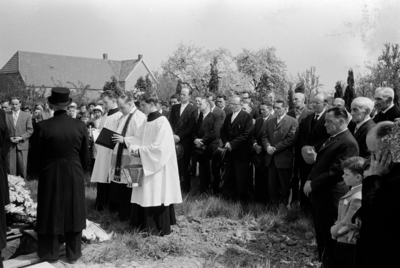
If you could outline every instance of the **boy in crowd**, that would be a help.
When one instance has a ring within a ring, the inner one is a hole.
[[[365,159],[361,157],[352,157],[347,159],[341,164],[344,171],[343,178],[347,186],[352,187],[339,201],[338,216],[337,220],[331,229],[332,238],[337,240],[334,254],[333,267],[342,268],[346,268],[355,267],[355,252],[356,244],[355,246],[356,239],[355,234],[358,229],[355,225],[351,223],[351,220],[356,211],[361,207],[361,200],[362,196],[361,193],[363,176],[365,168],[370,168],[365,163]]]

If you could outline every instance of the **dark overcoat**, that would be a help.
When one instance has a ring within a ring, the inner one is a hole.
[[[186,151],[188,150],[190,151],[193,146],[192,133],[194,130],[196,123],[197,108],[195,108],[190,102],[185,108],[180,115],[181,104],[177,104],[172,106],[171,111],[169,117],[169,121],[171,125],[173,131],[175,135],[179,136],[180,142],[183,146]]]
[[[376,125],[374,121],[371,119],[362,124],[355,134],[354,135],[356,125],[355,124],[351,126],[349,124],[349,129],[350,131],[353,135],[358,143],[360,152],[359,155],[360,156],[365,158],[369,158],[371,156],[371,152],[368,149],[366,142],[366,138],[369,131]]]
[[[374,175],[365,178],[362,183],[362,205],[353,218],[359,217],[361,220],[360,238],[357,242],[357,267],[363,268],[367,267],[400,267],[400,260],[398,256],[400,249],[400,232],[399,223],[400,201],[400,174],[400,164],[397,163],[391,166],[391,171],[387,174],[382,176]]]
[[[36,229],[37,233],[55,235],[67,232],[79,232],[86,227],[86,215],[84,174],[90,163],[89,142],[85,125],[83,122],[68,116],[66,111],[56,111],[53,118],[39,122],[37,129],[31,138],[31,148],[29,154],[29,172],[36,174],[39,181],[38,186],[38,195],[37,224]]]
[[[224,122],[223,126],[221,130],[221,139],[224,145],[229,142],[232,148],[232,151],[227,153],[227,158],[229,155],[232,159],[237,160],[251,161],[252,147],[250,143],[251,141],[250,137],[253,126],[253,123],[251,115],[241,110],[236,117],[233,122],[231,122],[233,113],[228,114]]]
[[[395,122],[393,121],[397,118],[400,118],[400,108],[395,105],[394,106],[384,113],[381,111],[376,114],[373,119],[373,120],[376,124],[383,121],[390,121]]]
[[[0,110],[0,251],[6,247],[6,222],[4,206],[9,203],[9,192],[7,174],[6,170],[5,161],[7,156],[8,150],[7,146],[9,138],[8,131],[6,123],[5,114],[3,110]]]
[[[343,170],[341,166],[343,161],[351,157],[358,156],[359,152],[358,144],[349,130],[345,130],[345,131],[332,138],[324,143],[317,153],[317,157],[312,170],[308,178],[311,182],[312,193],[311,194],[311,199],[313,206],[333,212],[337,215],[339,199],[341,197],[347,192],[349,187],[345,185],[342,177],[343,175]]]
[[[195,129],[193,133],[193,140],[198,139],[202,139],[204,146],[206,146],[205,153],[211,158],[214,152],[218,148],[219,142],[219,137],[221,126],[221,116],[210,112],[203,120],[203,114],[201,113],[197,122]]]

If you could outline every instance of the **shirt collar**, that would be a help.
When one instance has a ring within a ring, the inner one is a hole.
[[[232,112],[233,115],[237,116],[238,114],[241,110],[240,110],[236,112]]]
[[[319,114],[317,113],[314,114],[318,116],[318,120],[319,118],[325,111],[325,109],[320,113]]]
[[[370,116],[367,116],[363,121],[357,124],[356,125],[357,130],[359,128],[366,122],[371,119]]]
[[[205,114],[203,114],[203,118],[204,120],[211,111],[209,111]]]
[[[385,110],[381,112],[384,114],[395,105],[393,103]]]
[[[362,184],[358,184],[360,185],[353,186],[352,185],[351,190],[353,190],[362,186]]]
[[[342,133],[346,131],[347,130],[348,130],[347,126],[345,129],[336,134],[331,136],[331,138],[333,138]]]
[[[286,114],[285,112],[281,117],[277,117],[278,121],[282,120],[283,118]]]
[[[189,102],[185,104],[181,103],[181,108],[185,108],[189,103]]]

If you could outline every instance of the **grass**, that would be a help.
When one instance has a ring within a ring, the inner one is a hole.
[[[231,267],[278,268],[299,267],[295,262],[273,261],[275,247],[279,247],[279,243],[261,246],[254,242],[240,242],[240,248],[228,244],[232,239],[225,239],[223,253],[212,253],[211,246],[199,238],[206,230],[202,229],[206,224],[211,222],[207,227],[209,232],[205,237],[214,235],[219,232],[224,232],[218,225],[221,221],[228,227],[223,236],[235,231],[239,228],[244,228],[249,224],[254,224],[258,227],[258,231],[276,237],[276,233],[287,232],[293,234],[297,237],[304,237],[305,232],[313,232],[310,216],[300,211],[298,207],[294,207],[288,210],[284,209],[271,208],[258,204],[243,205],[239,203],[232,202],[210,195],[199,195],[183,194],[183,203],[175,205],[176,214],[177,218],[187,222],[187,226],[175,226],[174,232],[167,237],[147,236],[130,227],[128,222],[120,222],[115,214],[108,211],[98,212],[93,209],[96,196],[96,188],[86,180],[86,194],[87,218],[92,221],[98,223],[108,232],[114,232],[114,236],[111,241],[86,246],[87,250],[81,259],[85,265],[111,263],[115,267],[125,267],[132,262],[144,261],[148,263],[161,261],[172,260],[179,261],[169,266],[182,265],[178,262],[183,259],[195,256],[197,252],[202,252],[197,258],[201,259],[201,267]],[[37,182],[27,182],[28,187],[31,191],[32,198],[36,200],[37,190]],[[289,250],[287,259],[291,258]],[[187,235],[182,231],[187,230]],[[193,243],[191,239],[197,239]]]

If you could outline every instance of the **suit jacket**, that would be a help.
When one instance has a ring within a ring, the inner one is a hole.
[[[252,110],[250,114],[254,120],[255,119],[256,119],[260,117],[259,106],[253,103],[251,106],[252,108]]]
[[[214,114],[220,117],[221,121],[222,125],[224,121],[226,117],[226,116],[225,112],[221,109],[219,107],[215,106],[212,112]]]
[[[28,150],[29,148],[29,139],[33,132],[33,128],[31,115],[28,113],[21,111],[20,112],[17,120],[17,124],[15,125],[14,126],[13,112],[11,111],[6,113],[6,119],[8,130],[10,137],[22,137],[22,141],[20,141],[17,145],[17,149],[20,150]],[[12,146],[10,139],[9,141]]]
[[[0,110],[0,251],[7,246],[6,239],[6,219],[5,210],[4,206],[9,204],[9,191],[7,175],[6,164],[6,157],[8,153],[7,142],[9,139],[8,133],[8,129],[6,123],[6,119],[4,110]]]
[[[360,230],[360,238],[357,242],[357,247],[360,252],[360,260],[356,260],[360,262],[360,267],[400,267],[400,260],[398,257],[400,250],[400,234],[398,214],[400,210],[400,177],[400,164],[396,163],[391,168],[389,173],[381,176],[375,175],[369,176],[364,179],[362,183],[362,203],[361,208],[357,211],[356,216],[361,218],[362,222]]]
[[[343,175],[343,170],[341,166],[342,162],[346,159],[354,156],[358,156],[359,152],[358,144],[348,129],[345,131],[326,141],[317,152],[317,157],[312,170],[308,178],[311,182],[312,193],[311,194],[311,199],[313,206],[323,208],[326,210],[333,210],[333,212],[337,214],[339,198],[345,194],[348,190],[348,188],[345,184],[342,177]]]
[[[294,152],[294,146],[296,141],[298,124],[297,120],[287,115],[286,114],[278,124],[277,122],[277,118],[272,119],[267,122],[267,125],[263,135],[263,146],[266,151],[268,146],[272,146],[276,148],[275,154],[271,155],[267,153],[265,158],[266,160],[266,166],[270,166],[271,160],[274,159],[275,166],[278,168],[293,168]]]
[[[250,137],[253,126],[252,118],[251,115],[243,111],[240,111],[233,122],[231,123],[233,113],[228,114],[221,130],[221,139],[224,145],[229,142],[233,150],[226,155],[230,156],[234,159],[239,160],[250,160],[251,155],[252,147],[250,143]]]
[[[312,111],[310,111],[307,107],[306,105],[304,108],[304,109],[300,115],[299,118],[297,118],[299,124],[300,124],[302,120],[306,118],[310,113],[312,113]],[[296,114],[295,109],[291,109],[293,110],[288,111],[287,115],[292,117],[296,119]]]
[[[203,114],[201,113],[197,122],[195,129],[193,133],[193,140],[198,139],[202,139],[203,143],[206,147],[205,151],[208,156],[211,157],[213,153],[217,148],[219,144],[219,135],[221,127],[221,117],[211,112],[207,114],[206,118],[203,119]]]
[[[192,133],[194,130],[196,122],[196,118],[197,108],[193,106],[193,105],[189,103],[184,110],[180,116],[180,112],[181,104],[177,104],[172,106],[169,118],[170,123],[174,134],[179,136],[180,142],[183,146],[185,150],[190,150],[192,147]]]
[[[352,133],[356,140],[359,146],[359,156],[363,157],[365,158],[370,157],[371,153],[368,149],[366,142],[366,137],[369,131],[376,125],[374,121],[371,119],[362,124],[355,134],[354,133],[356,125],[349,126],[349,131]]]
[[[270,120],[271,120],[276,117],[275,116],[270,114],[265,123],[264,120],[262,117],[257,118],[255,122],[254,126],[252,130],[251,137],[251,144],[253,147],[255,143],[263,148],[262,150],[265,151],[262,141],[263,137],[263,134],[266,128],[266,123]]]
[[[325,120],[326,110],[319,118],[312,129],[312,122],[316,114],[314,113],[309,114],[305,119],[301,121],[299,128],[299,134],[298,138],[300,143],[300,148],[307,145],[314,146],[318,152],[318,150],[324,141],[328,139],[330,135],[328,134],[324,125],[325,124]]]
[[[87,171],[90,164],[91,158],[89,151],[89,143],[86,126],[83,122],[72,118],[68,116],[66,111],[56,111],[53,118],[39,122],[37,129],[32,136],[28,162],[30,174],[39,179],[38,190],[39,193],[37,201],[37,221],[36,230],[38,234],[50,234],[55,235],[62,234],[66,232],[79,232],[86,227],[85,175],[84,172]]]
[[[232,113],[232,109],[230,107],[226,106],[225,106],[223,110],[224,110],[226,116],[231,113]]]
[[[393,107],[389,109],[386,113],[382,113],[381,111],[376,114],[373,119],[375,123],[378,123],[384,121],[390,121],[394,122],[395,119],[400,117],[400,109],[398,106],[394,105]]]

